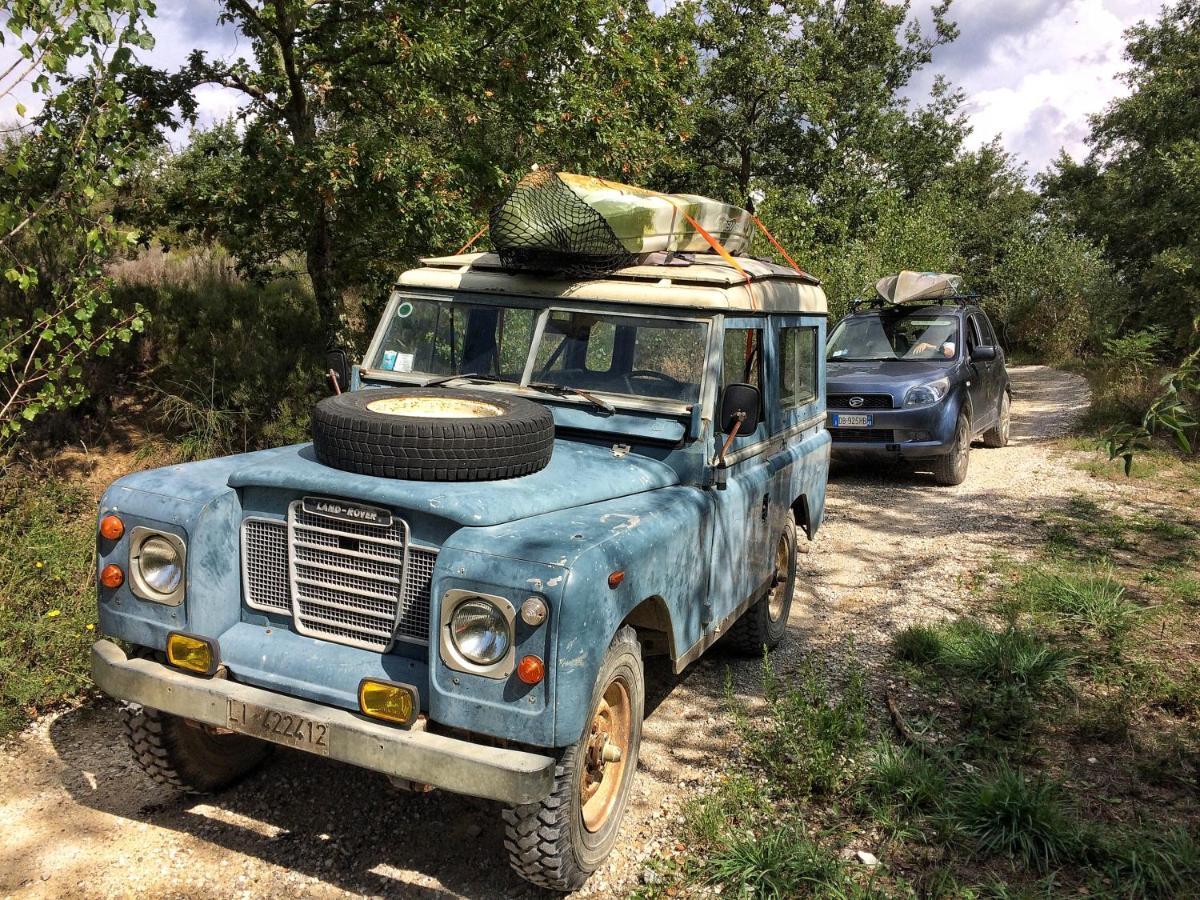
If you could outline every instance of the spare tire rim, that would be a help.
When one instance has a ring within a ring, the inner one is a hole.
[[[589,832],[595,833],[603,828],[619,799],[631,741],[632,705],[628,689],[623,680],[619,677],[609,683],[595,711],[583,748],[584,768],[580,781],[580,795],[583,824]]]
[[[486,402],[456,397],[413,397],[391,397],[373,401],[367,404],[367,410],[380,414],[418,418],[433,418],[480,419],[500,416],[504,414],[503,407]]]

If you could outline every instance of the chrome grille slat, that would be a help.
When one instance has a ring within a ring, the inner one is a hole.
[[[243,590],[248,607],[291,615],[297,633],[381,652],[390,650],[395,639],[428,644],[430,623],[430,588],[438,551],[410,544],[407,524],[399,518],[386,528],[315,516],[304,509],[301,500],[289,505],[287,520],[248,517],[241,523]]]

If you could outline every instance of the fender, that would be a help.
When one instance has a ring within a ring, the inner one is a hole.
[[[712,494],[697,486],[676,486],[494,527],[462,529],[450,541],[455,549],[474,549],[538,568],[565,569],[565,579],[550,599],[556,651],[551,662],[554,695],[546,700],[554,714],[552,746],[567,746],[578,740],[584,727],[593,688],[605,652],[616,631],[637,610],[634,621],[643,627],[654,621],[666,626],[665,640],[673,659],[693,645],[703,633],[701,600],[708,590],[709,566],[700,539],[711,529]],[[513,738],[530,740],[528,728]],[[463,678],[458,689],[469,687]]]

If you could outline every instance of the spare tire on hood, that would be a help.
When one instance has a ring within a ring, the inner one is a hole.
[[[527,399],[499,394],[441,388],[415,389],[366,389],[328,397],[316,404],[312,420],[312,433],[317,458],[322,464],[346,471],[381,477],[430,481],[472,481],[510,478],[538,472],[549,463],[553,449],[554,423],[549,409]]]

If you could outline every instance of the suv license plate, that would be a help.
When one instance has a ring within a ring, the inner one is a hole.
[[[325,756],[329,755],[329,725],[325,723],[247,703],[228,699],[228,722],[231,729],[248,735]]]
[[[868,428],[872,426],[873,422],[873,416],[864,414],[835,414],[833,417],[833,427],[863,427]]]

